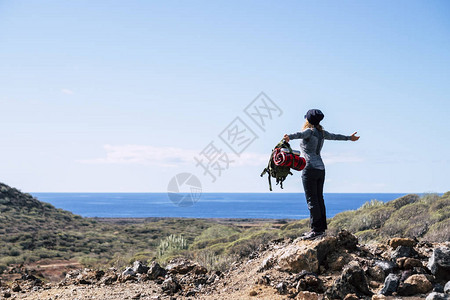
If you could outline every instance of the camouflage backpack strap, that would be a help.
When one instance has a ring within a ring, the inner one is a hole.
[[[273,156],[275,149],[273,149],[271,154],[269,160],[267,167],[263,170],[260,176],[263,177],[264,174],[267,173],[268,173],[269,190],[272,191],[272,185],[271,181],[272,167],[271,165]]]

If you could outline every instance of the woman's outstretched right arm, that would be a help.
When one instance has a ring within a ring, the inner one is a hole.
[[[302,139],[309,138],[311,135],[312,131],[308,129],[306,130],[292,134],[285,134],[283,138],[286,142],[288,142],[292,139]]]

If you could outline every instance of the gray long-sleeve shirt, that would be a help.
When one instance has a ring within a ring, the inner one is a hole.
[[[288,135],[290,140],[297,139],[301,139],[300,146],[302,154],[305,158],[306,162],[306,168],[310,168],[324,170],[325,166],[323,162],[321,157],[320,152],[323,146],[324,139],[331,140],[351,140],[351,136],[347,136],[339,134],[330,133],[324,130],[321,132],[315,128],[308,128],[303,131]],[[323,138],[320,138],[322,134]]]

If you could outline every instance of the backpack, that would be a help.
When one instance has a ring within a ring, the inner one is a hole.
[[[268,173],[269,188],[271,192],[272,190],[271,176],[276,179],[276,185],[280,184],[281,189],[283,189],[283,182],[288,175],[293,175],[291,168],[298,171],[302,170],[306,165],[306,160],[297,153],[292,150],[288,142],[281,140],[275,147],[272,151],[267,167],[263,171],[260,176],[263,177],[264,173]]]

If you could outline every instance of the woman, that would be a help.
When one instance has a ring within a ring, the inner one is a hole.
[[[349,136],[329,133],[322,128],[320,122],[324,117],[323,113],[317,109],[310,109],[305,116],[306,121],[301,132],[293,133],[295,134],[284,135],[284,139],[287,143],[292,139],[301,139],[300,146],[302,152],[306,160],[306,166],[302,174],[302,180],[309,211],[310,211],[310,223],[311,231],[304,235],[302,239],[312,239],[324,234],[327,228],[326,217],[326,211],[323,196],[323,189],[325,178],[325,167],[320,154],[323,145],[324,139],[331,140],[346,140],[357,141],[360,136],[356,136],[356,132]]]

